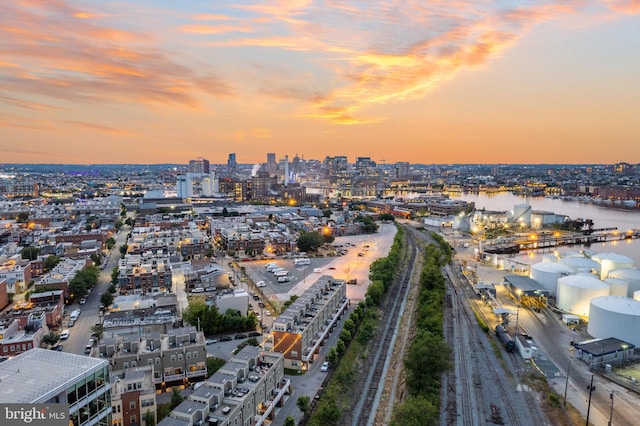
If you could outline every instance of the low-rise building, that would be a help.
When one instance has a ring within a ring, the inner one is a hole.
[[[151,415],[155,420],[157,417],[156,394],[156,388],[153,381],[153,365],[112,372],[111,377],[112,391],[111,389],[112,403],[112,426],[147,426],[147,420]]]
[[[154,369],[153,380],[156,387],[163,389],[167,386],[178,384],[185,384],[204,380],[206,376],[206,351],[203,332],[197,331],[196,327],[186,327],[171,329],[164,333],[149,331],[144,326],[140,325],[130,332],[104,337],[98,344],[98,352],[100,357],[108,358],[111,366],[114,371],[153,365]]]
[[[161,421],[157,426],[192,426],[202,424],[214,424],[220,426],[243,425],[259,426],[275,421],[276,407],[281,407],[291,393],[289,380],[284,378],[284,359],[282,353],[266,352],[259,348],[248,345],[235,355],[199,387],[166,418]]]
[[[309,362],[318,355],[321,345],[349,306],[349,300],[346,296],[346,281],[334,279],[330,276],[322,276],[305,291],[302,295],[274,320],[271,333],[265,337],[264,344],[265,350],[284,353],[285,368],[301,371],[306,371]]]
[[[6,281],[7,287],[7,292],[10,294],[20,294],[24,292],[32,281],[31,266],[29,262],[21,259],[19,255],[16,255],[11,258],[0,266],[0,281]]]
[[[164,255],[156,255],[150,252],[146,252],[140,255],[135,255],[127,254],[120,262],[118,272],[118,283],[120,294],[141,294],[165,292],[171,291],[172,287],[172,271],[169,257]]]

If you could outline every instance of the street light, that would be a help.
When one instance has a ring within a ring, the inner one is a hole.
[[[590,385],[587,385],[587,390],[589,390],[589,393],[588,406],[586,418],[586,426],[589,426],[589,420],[591,403],[592,395],[593,391],[597,388],[593,385],[594,378],[594,376],[592,373],[591,377],[591,381]]]
[[[625,357],[625,353],[629,346],[626,344],[622,344],[621,346],[623,350],[622,357],[622,367],[624,370]]]

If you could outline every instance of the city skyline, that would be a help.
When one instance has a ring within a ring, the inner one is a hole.
[[[0,146],[3,163],[123,164],[185,163],[202,156],[217,164],[225,163],[228,153],[237,153],[238,163],[264,163],[265,153],[323,159],[325,155],[368,156],[375,162],[569,164],[640,162],[640,151],[633,149],[640,131],[637,113],[640,109],[640,61],[635,53],[640,33],[640,2],[633,0],[510,2],[509,7],[469,1],[447,2],[282,1],[190,2],[181,5],[170,1],[111,3],[25,0],[5,5],[0,20]]]

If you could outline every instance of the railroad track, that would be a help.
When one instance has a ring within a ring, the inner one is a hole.
[[[371,425],[376,414],[377,406],[384,384],[388,362],[387,356],[392,349],[396,336],[397,320],[401,317],[403,304],[408,295],[411,278],[414,272],[417,257],[419,253],[417,242],[414,233],[407,232],[407,239],[409,254],[407,263],[398,277],[388,291],[385,297],[391,304],[382,312],[377,333],[375,337],[376,343],[372,349],[372,360],[366,371],[366,377],[363,390],[356,402],[353,410],[345,423],[350,423],[355,426]]]

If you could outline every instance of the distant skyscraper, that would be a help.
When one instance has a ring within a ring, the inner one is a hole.
[[[276,158],[276,154],[274,153],[267,153],[266,171],[270,174],[268,175],[274,175],[276,171],[276,165],[277,167]]]
[[[289,180],[289,164],[288,155],[285,155],[284,166],[284,186],[287,187]]]
[[[237,169],[236,154],[234,153],[230,153],[228,157],[227,168],[228,175],[233,178],[237,173]]]
[[[396,166],[397,176],[399,178],[406,178],[410,177],[410,163],[408,162],[396,162]]]
[[[206,174],[210,173],[210,170],[209,161],[203,158],[204,157],[200,157],[195,160],[190,160],[189,165],[188,171],[191,173],[206,173]]]

